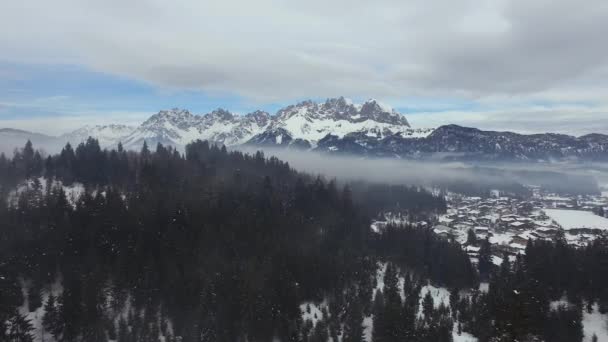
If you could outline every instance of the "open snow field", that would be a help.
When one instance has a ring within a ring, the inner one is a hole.
[[[586,228],[593,229],[608,230],[608,218],[601,217],[589,211],[558,209],[544,209],[545,213],[565,230]]]
[[[598,337],[598,341],[608,341],[608,314],[601,314],[599,311],[598,306],[599,305],[595,304],[592,313],[590,314],[585,310],[583,310],[583,320],[582,320],[584,335],[585,335],[583,341],[587,342],[591,342],[594,333]]]

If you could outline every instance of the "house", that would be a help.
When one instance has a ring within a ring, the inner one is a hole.
[[[470,246],[467,246],[465,250],[470,257],[478,257],[480,249],[480,247],[473,246],[469,245]]]
[[[495,219],[495,217],[490,215],[484,215],[486,216],[479,217],[477,221],[479,223],[483,225],[488,225],[488,226],[494,223]]]
[[[487,234],[489,230],[489,228],[484,226],[478,226],[474,227],[474,232],[480,234]]]
[[[513,242],[512,242],[508,245],[507,246],[507,250],[512,253],[517,254],[521,253],[522,254],[526,253],[525,252],[526,245],[524,244]]]
[[[524,250],[528,242],[529,238],[529,236],[524,236],[520,234],[515,236],[511,239],[511,244],[523,245],[524,246]]]
[[[438,236],[447,240],[447,239],[451,239],[453,236],[453,229],[447,226],[441,225],[435,225],[433,228],[433,232]]]
[[[446,217],[440,217],[439,220],[440,223],[448,225],[452,223],[453,221],[454,223],[454,219],[453,219]]]
[[[557,227],[551,227],[543,226],[541,227],[537,227],[535,231],[542,236],[552,236],[556,234],[558,229]]]

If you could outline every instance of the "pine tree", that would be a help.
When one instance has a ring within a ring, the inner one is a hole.
[[[422,304],[423,313],[426,321],[428,321],[432,320],[434,311],[434,301],[432,296],[429,289],[429,291],[427,291],[423,299]]]
[[[473,246],[477,244],[477,237],[473,229],[469,229],[467,232],[467,239],[466,243],[467,245],[471,245]]]
[[[362,324],[363,322],[363,313],[362,306],[358,299],[355,296],[353,302],[349,307],[347,314],[344,330],[343,342],[364,342],[364,334],[363,336],[364,329]]]
[[[142,148],[140,152],[141,158],[144,161],[148,161],[150,157],[150,153],[151,154],[148,146],[147,141],[144,140]]]
[[[34,340],[32,333],[33,329],[30,321],[25,316],[20,314],[16,309],[12,316],[8,322],[7,337],[9,342],[33,342]]]
[[[28,179],[34,176],[35,170],[35,162],[34,160],[35,154],[32,143],[29,139],[23,149],[22,155],[22,159],[24,171],[25,178]]]
[[[479,273],[482,279],[487,279],[488,276],[493,267],[491,249],[491,245],[487,236],[481,244],[479,254],[479,258],[478,265]]]
[[[329,338],[327,323],[326,323],[325,319],[322,319],[317,322],[311,334],[309,341],[312,342],[327,342]]]
[[[458,303],[460,302],[460,298],[459,289],[453,287],[450,291],[450,297],[449,297],[452,316],[455,320],[457,318],[458,310]]]
[[[45,330],[50,333],[57,338],[60,332],[59,323],[59,315],[56,300],[54,295],[50,294],[44,307],[45,311],[42,323]]]
[[[129,333],[128,326],[126,321],[122,316],[119,321],[118,332],[118,342],[128,342],[129,340]]]
[[[375,295],[373,304],[372,313],[377,316],[380,313],[384,310],[384,296],[382,290],[377,290]]]
[[[397,269],[392,263],[388,263],[384,277],[384,307],[382,311],[375,319],[373,334],[373,338],[374,342],[379,342],[399,340],[403,338],[404,333],[403,328],[402,305],[400,290],[398,284],[398,276]]]
[[[28,308],[30,312],[34,312],[35,311],[40,307],[42,306],[42,300],[39,288],[35,285],[32,285],[28,290]]]
[[[398,271],[395,265],[388,263],[386,267],[384,278],[384,287],[385,303],[386,305],[393,304],[400,306],[401,304],[401,299],[400,290],[398,285],[399,281],[398,276]]]

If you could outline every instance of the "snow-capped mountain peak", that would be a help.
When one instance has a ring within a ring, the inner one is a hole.
[[[322,105],[309,100],[284,108],[278,111],[275,119],[270,126],[271,130],[281,128],[281,135],[286,131],[293,140],[298,139],[308,141],[312,146],[329,134],[339,137],[353,133],[361,133],[369,136],[382,137],[400,133],[406,135],[410,128],[406,118],[391,108],[381,104],[375,100],[369,100],[362,104],[356,105],[343,97],[327,99]],[[269,140],[266,134],[265,140]]]
[[[405,117],[393,109],[393,108],[374,99],[369,99],[362,105],[360,111],[361,115],[376,121],[407,126],[410,127],[409,123]]]
[[[492,160],[510,159],[521,160],[556,160],[578,158],[586,160],[608,160],[608,135],[594,134],[578,137],[556,134],[523,135],[510,132],[495,132],[451,125],[442,126],[435,129],[411,128],[406,118],[394,109],[374,99],[357,104],[343,97],[338,97],[319,102],[309,100],[281,108],[274,116],[261,110],[241,115],[220,108],[203,115],[195,115],[184,109],[162,110],[150,117],[138,127],[122,125],[109,125],[87,126],[59,137],[42,136],[27,132],[11,130],[0,130],[0,137],[8,141],[19,141],[20,146],[28,139],[32,139],[49,148],[70,141],[74,146],[84,141],[90,136],[98,139],[103,148],[113,148],[121,141],[126,149],[140,149],[145,140],[150,147],[160,143],[182,148],[187,144],[198,139],[231,146],[244,144],[288,148],[309,149],[321,152],[338,153],[385,157],[414,158],[423,158],[427,157],[452,160],[472,158]]]
[[[403,136],[412,136],[410,127],[405,117],[391,108],[373,99],[360,104],[355,104],[350,100],[342,97],[328,99],[319,103],[309,100],[282,108],[274,115],[259,110],[243,115],[235,114],[221,107],[203,115],[195,115],[184,109],[175,108],[168,110],[162,110],[150,117],[137,128],[125,128],[120,134],[116,133],[115,145],[120,139],[125,147],[137,149],[145,140],[150,145],[160,143],[178,146],[183,146],[197,138],[227,145],[238,145],[257,140],[272,141],[282,146],[296,144],[301,147],[314,147],[320,140],[329,135],[341,138],[348,134],[355,134],[377,138],[399,134]],[[113,137],[85,126],[78,135],[84,137]],[[113,145],[108,142],[103,141],[105,145]]]
[[[217,108],[219,109],[214,110],[210,113],[206,115],[207,119],[228,121],[232,120],[236,117],[235,116],[234,114],[227,110],[222,108]]]
[[[141,125],[147,127],[167,125],[168,124],[182,129],[186,129],[191,126],[196,124],[198,118],[187,110],[178,108],[174,108],[170,110],[162,110],[157,113],[153,115]]]
[[[254,122],[259,126],[267,126],[272,118],[270,114],[264,111],[258,110],[254,111],[245,115],[246,120],[248,120]]]

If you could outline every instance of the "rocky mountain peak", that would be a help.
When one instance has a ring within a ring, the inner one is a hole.
[[[337,98],[330,98],[321,104],[309,100],[303,101],[295,105],[291,105],[281,109],[276,113],[279,120],[286,120],[296,116],[301,116],[310,121],[322,119],[326,120],[345,120],[351,122],[361,122],[366,120],[370,120],[399,126],[404,126],[409,127],[409,124],[405,117],[394,110],[389,106],[383,104],[374,99],[370,99],[362,104],[353,104],[352,101],[341,96]]]
[[[172,125],[183,129],[194,124],[197,120],[197,117],[189,112],[188,110],[176,108],[169,110],[162,110],[152,116],[141,125],[145,127],[162,125],[168,123]]]
[[[160,111],[152,116],[136,129],[122,129],[117,128],[86,130],[82,135],[101,136],[108,137],[119,136],[125,146],[137,148],[144,140],[150,144],[158,142],[179,146],[183,146],[195,139],[207,140],[228,145],[237,145],[245,143],[260,135],[259,141],[274,142],[281,145],[293,145],[314,147],[322,139],[330,133],[340,138],[353,133],[378,139],[397,134],[406,137],[420,136],[425,132],[413,132],[404,116],[375,100],[370,100],[362,104],[355,104],[350,100],[343,97],[336,97],[318,103],[311,100],[307,100],[282,108],[274,115],[259,110],[243,115],[237,115],[221,107],[203,115],[195,115],[184,109],[176,108]],[[115,135],[107,133],[113,131],[121,131]]]
[[[259,110],[246,114],[245,117],[246,119],[254,122],[258,125],[260,126],[264,126],[268,124],[271,120],[272,119],[271,115],[267,112]]]
[[[379,122],[405,126],[410,127],[409,123],[405,117],[399,113],[389,106],[381,103],[374,99],[370,99],[363,103],[360,110],[360,115],[365,118]]]
[[[338,98],[331,98],[326,100],[322,107],[323,110],[332,110],[341,113],[351,113],[353,114],[357,111],[351,100],[347,100],[342,96]]]
[[[219,109],[214,110],[210,113],[208,115],[209,118],[216,119],[224,121],[230,121],[234,119],[235,115],[229,111],[225,109],[221,108],[217,108]]]

